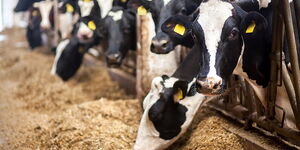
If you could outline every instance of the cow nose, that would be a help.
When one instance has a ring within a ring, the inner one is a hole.
[[[41,26],[41,29],[44,31],[49,29],[51,27],[45,26]]]
[[[212,77],[208,77],[206,78],[198,78],[196,83],[197,89],[199,93],[210,94],[214,94],[214,91],[220,90],[222,87],[222,79],[220,78]]]
[[[153,53],[157,53],[161,54],[166,53],[167,46],[168,42],[167,40],[152,40],[151,45],[151,50]]]
[[[108,54],[107,57],[108,61],[112,63],[118,63],[120,61],[121,55],[120,53],[111,53],[113,54]]]

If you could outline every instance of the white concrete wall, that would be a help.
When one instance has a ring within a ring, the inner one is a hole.
[[[15,15],[13,11],[18,1],[19,0],[0,0],[0,31],[1,31],[6,28],[9,28],[15,25],[20,26],[24,26],[24,22],[25,18],[23,13]]]

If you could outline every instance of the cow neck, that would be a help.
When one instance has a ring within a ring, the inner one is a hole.
[[[199,48],[201,46],[195,45],[188,54],[172,76],[173,77],[177,78],[181,80],[185,80],[191,82],[196,75],[197,77],[197,73],[199,72],[200,67],[200,63],[196,63],[194,62],[199,62],[200,58],[201,59],[200,55],[201,56]]]

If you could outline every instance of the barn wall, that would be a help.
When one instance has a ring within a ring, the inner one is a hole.
[[[2,31],[6,28],[9,28],[14,26],[15,25],[23,27],[27,24],[25,22],[26,18],[26,17],[23,16],[27,16],[23,13],[14,14],[13,10],[15,7],[18,1],[19,0],[0,0],[0,31]]]

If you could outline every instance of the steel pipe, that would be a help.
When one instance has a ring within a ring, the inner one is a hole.
[[[298,35],[300,35],[300,0],[293,0],[295,9],[296,19],[298,30]]]
[[[284,21],[287,35],[288,41],[289,52],[291,60],[291,65],[293,77],[293,83],[295,90],[296,99],[297,105],[297,110],[299,110],[300,108],[300,73],[298,59],[296,43],[293,26],[291,12],[290,6],[288,0],[284,0],[280,1],[282,2],[283,9],[282,9],[284,17]]]
[[[281,30],[282,23],[278,14],[280,9],[279,10],[278,0],[273,0],[273,14],[272,19],[273,17],[272,24],[272,42],[271,61],[271,66],[270,81],[268,89],[268,92],[266,96],[267,102],[267,109],[266,116],[271,119],[273,119],[275,115],[275,106],[277,91],[278,71],[279,66],[278,68],[277,62],[279,61],[280,57],[278,54],[280,54],[281,48],[280,50],[280,46],[282,42],[282,28]]]

